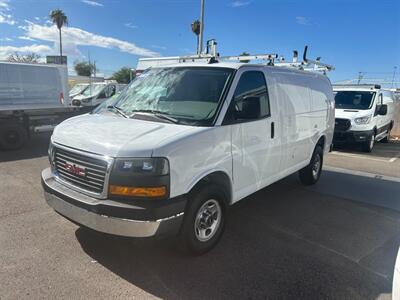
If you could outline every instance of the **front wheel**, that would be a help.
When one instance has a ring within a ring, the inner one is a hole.
[[[321,146],[317,145],[315,149],[309,165],[308,165],[299,171],[299,177],[302,184],[307,185],[312,185],[316,183],[319,179],[322,171],[323,159],[323,151]]]
[[[16,150],[23,147],[23,146],[26,142],[28,138],[28,135],[26,131],[21,125],[17,124],[13,125],[4,126],[3,128],[0,128],[0,147],[6,150]]]
[[[225,211],[226,207],[224,199],[224,193],[215,185],[211,184],[200,189],[194,192],[194,197],[188,205],[185,214],[182,226],[179,235],[180,243],[184,251],[192,254],[199,255],[206,253],[216,245],[222,234],[225,222]]]
[[[363,147],[362,145],[363,151],[368,153],[372,152],[375,142],[375,135],[372,135],[369,141],[364,142]]]

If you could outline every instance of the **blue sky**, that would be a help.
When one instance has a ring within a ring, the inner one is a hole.
[[[323,61],[333,64],[337,69],[329,75],[332,81],[355,78],[359,71],[367,72],[364,77],[377,78],[391,78],[394,66],[400,67],[400,1],[394,0],[366,1],[356,0],[306,0],[300,1],[278,0],[206,0],[205,38],[217,38],[220,53],[224,55],[236,55],[244,51],[254,54],[270,52],[282,54],[289,58],[293,49],[301,50],[307,43],[310,47],[309,56],[322,56]],[[123,66],[135,67],[138,56],[159,55],[163,56],[188,54],[195,52],[196,40],[190,29],[190,23],[199,16],[200,0],[53,0],[0,0],[0,59],[4,59],[10,52],[17,51],[23,52],[34,51],[44,56],[48,54],[57,54],[56,31],[48,22],[48,11],[57,8],[63,9],[69,19],[69,27],[65,29],[65,51],[68,55],[70,63],[78,59],[87,59],[89,51],[91,59],[95,59],[101,73],[109,74]]]

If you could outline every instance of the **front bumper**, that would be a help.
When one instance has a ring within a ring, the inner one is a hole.
[[[104,199],[98,199],[90,197],[75,191],[57,182],[50,169],[50,167],[42,171],[42,184],[44,191],[46,201],[54,210],[68,219],[74,222],[97,231],[121,236],[134,237],[149,237],[156,236],[173,235],[178,233],[183,219],[184,211],[186,204],[186,198],[182,197],[160,201],[156,200],[147,200],[147,206],[144,199],[140,203],[132,204],[127,202]]]
[[[370,140],[374,134],[374,130],[369,130],[367,131],[335,131],[334,133],[333,142],[334,144],[353,143],[360,143],[370,141]]]

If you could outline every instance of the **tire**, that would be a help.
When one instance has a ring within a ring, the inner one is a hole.
[[[387,136],[380,141],[383,143],[389,143],[390,135],[391,131],[390,127],[387,132]]]
[[[368,153],[372,152],[375,142],[375,135],[376,134],[372,135],[370,139],[367,141],[363,143],[362,148],[363,151]]]
[[[323,162],[323,150],[321,146],[317,145],[315,149],[309,165],[308,165],[299,171],[299,178],[302,184],[305,185],[312,185],[316,183],[319,179],[321,174]]]
[[[226,205],[225,196],[221,189],[216,184],[211,184],[209,185],[205,185],[192,193],[193,197],[191,201],[186,209],[181,229],[179,235],[179,242],[182,250],[186,253],[193,255],[201,255],[211,250],[218,242],[222,235],[224,229]]]
[[[28,135],[26,131],[21,125],[17,124],[12,124],[14,125],[9,125],[4,127],[0,129],[0,147],[6,150],[14,150],[22,148],[26,142],[28,138]]]

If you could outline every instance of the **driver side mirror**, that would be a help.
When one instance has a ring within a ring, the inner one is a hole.
[[[387,113],[387,108],[388,108],[387,104],[382,104],[379,109],[378,114],[381,115],[386,115]]]
[[[258,119],[260,115],[261,108],[260,107],[260,98],[258,97],[245,97],[237,101],[235,100],[236,104],[235,109],[235,119],[238,120],[251,120]]]

